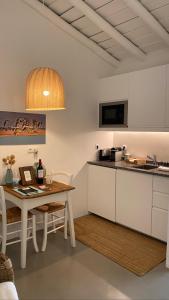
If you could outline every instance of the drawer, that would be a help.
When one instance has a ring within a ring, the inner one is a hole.
[[[167,241],[167,230],[168,216],[168,212],[164,210],[157,208],[153,208],[152,211],[152,236],[159,239],[163,241]]]
[[[153,191],[155,191],[163,193],[169,194],[169,178],[162,177],[158,176],[153,176]]]
[[[158,192],[153,192],[153,207],[160,208],[166,210],[168,210],[169,202],[169,194],[166,194]]]

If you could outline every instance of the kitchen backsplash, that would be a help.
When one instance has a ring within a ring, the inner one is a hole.
[[[169,132],[114,132],[114,146],[124,145],[123,144],[127,145],[127,152],[128,152],[133,155],[140,156],[145,156],[148,154],[156,154],[157,156],[157,160],[169,161]]]

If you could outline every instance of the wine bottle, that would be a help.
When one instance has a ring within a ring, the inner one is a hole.
[[[44,178],[44,169],[42,164],[42,160],[40,159],[39,158],[39,163],[37,169],[37,183],[39,184],[43,184]]]

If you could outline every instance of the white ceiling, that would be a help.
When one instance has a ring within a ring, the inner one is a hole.
[[[127,6],[127,1],[123,0],[80,0],[80,1],[84,3],[95,12],[114,29],[118,31],[125,40],[130,42],[134,47],[147,56],[150,54],[160,50],[167,50],[169,47],[169,43],[167,44],[164,39],[161,38],[157,31],[150,26],[143,19],[131,6]],[[107,32],[103,30],[103,27],[91,19],[89,15],[82,10],[74,6],[71,0],[36,0],[43,4],[68,24],[90,40],[94,42],[97,46],[101,48],[108,54],[121,63],[127,59],[133,57],[133,53],[119,41]],[[153,16],[163,30],[167,33],[169,39],[169,0],[133,0],[138,2],[149,12],[149,16]],[[78,0],[74,1],[78,3]]]

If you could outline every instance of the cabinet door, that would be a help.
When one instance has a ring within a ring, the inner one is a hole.
[[[98,215],[110,220],[115,221],[115,180],[116,170],[109,168],[101,167],[99,166],[89,165],[88,172],[88,211],[92,212]]]
[[[129,97],[130,101],[129,112],[129,127],[134,128],[159,128],[165,127],[166,93],[166,71],[165,66],[155,67],[150,69],[133,72],[129,74]]]
[[[127,171],[117,170],[116,179],[116,221],[119,223],[129,227],[147,234],[151,234],[151,222],[152,200],[152,176],[150,175]]]
[[[162,193],[158,192],[153,192],[153,207],[159,208],[164,210],[168,211],[169,203],[169,194]]]
[[[123,75],[118,75],[103,79],[100,80],[99,85],[99,102],[103,102],[116,101],[122,99],[128,99],[129,87],[129,78],[128,74],[121,74]]]
[[[153,179],[153,191],[162,193],[169,194],[169,178],[167,177],[158,176],[154,176]]]
[[[168,211],[159,208],[155,208],[155,206],[152,210],[152,236],[164,241],[167,241],[167,231],[168,215]]]

